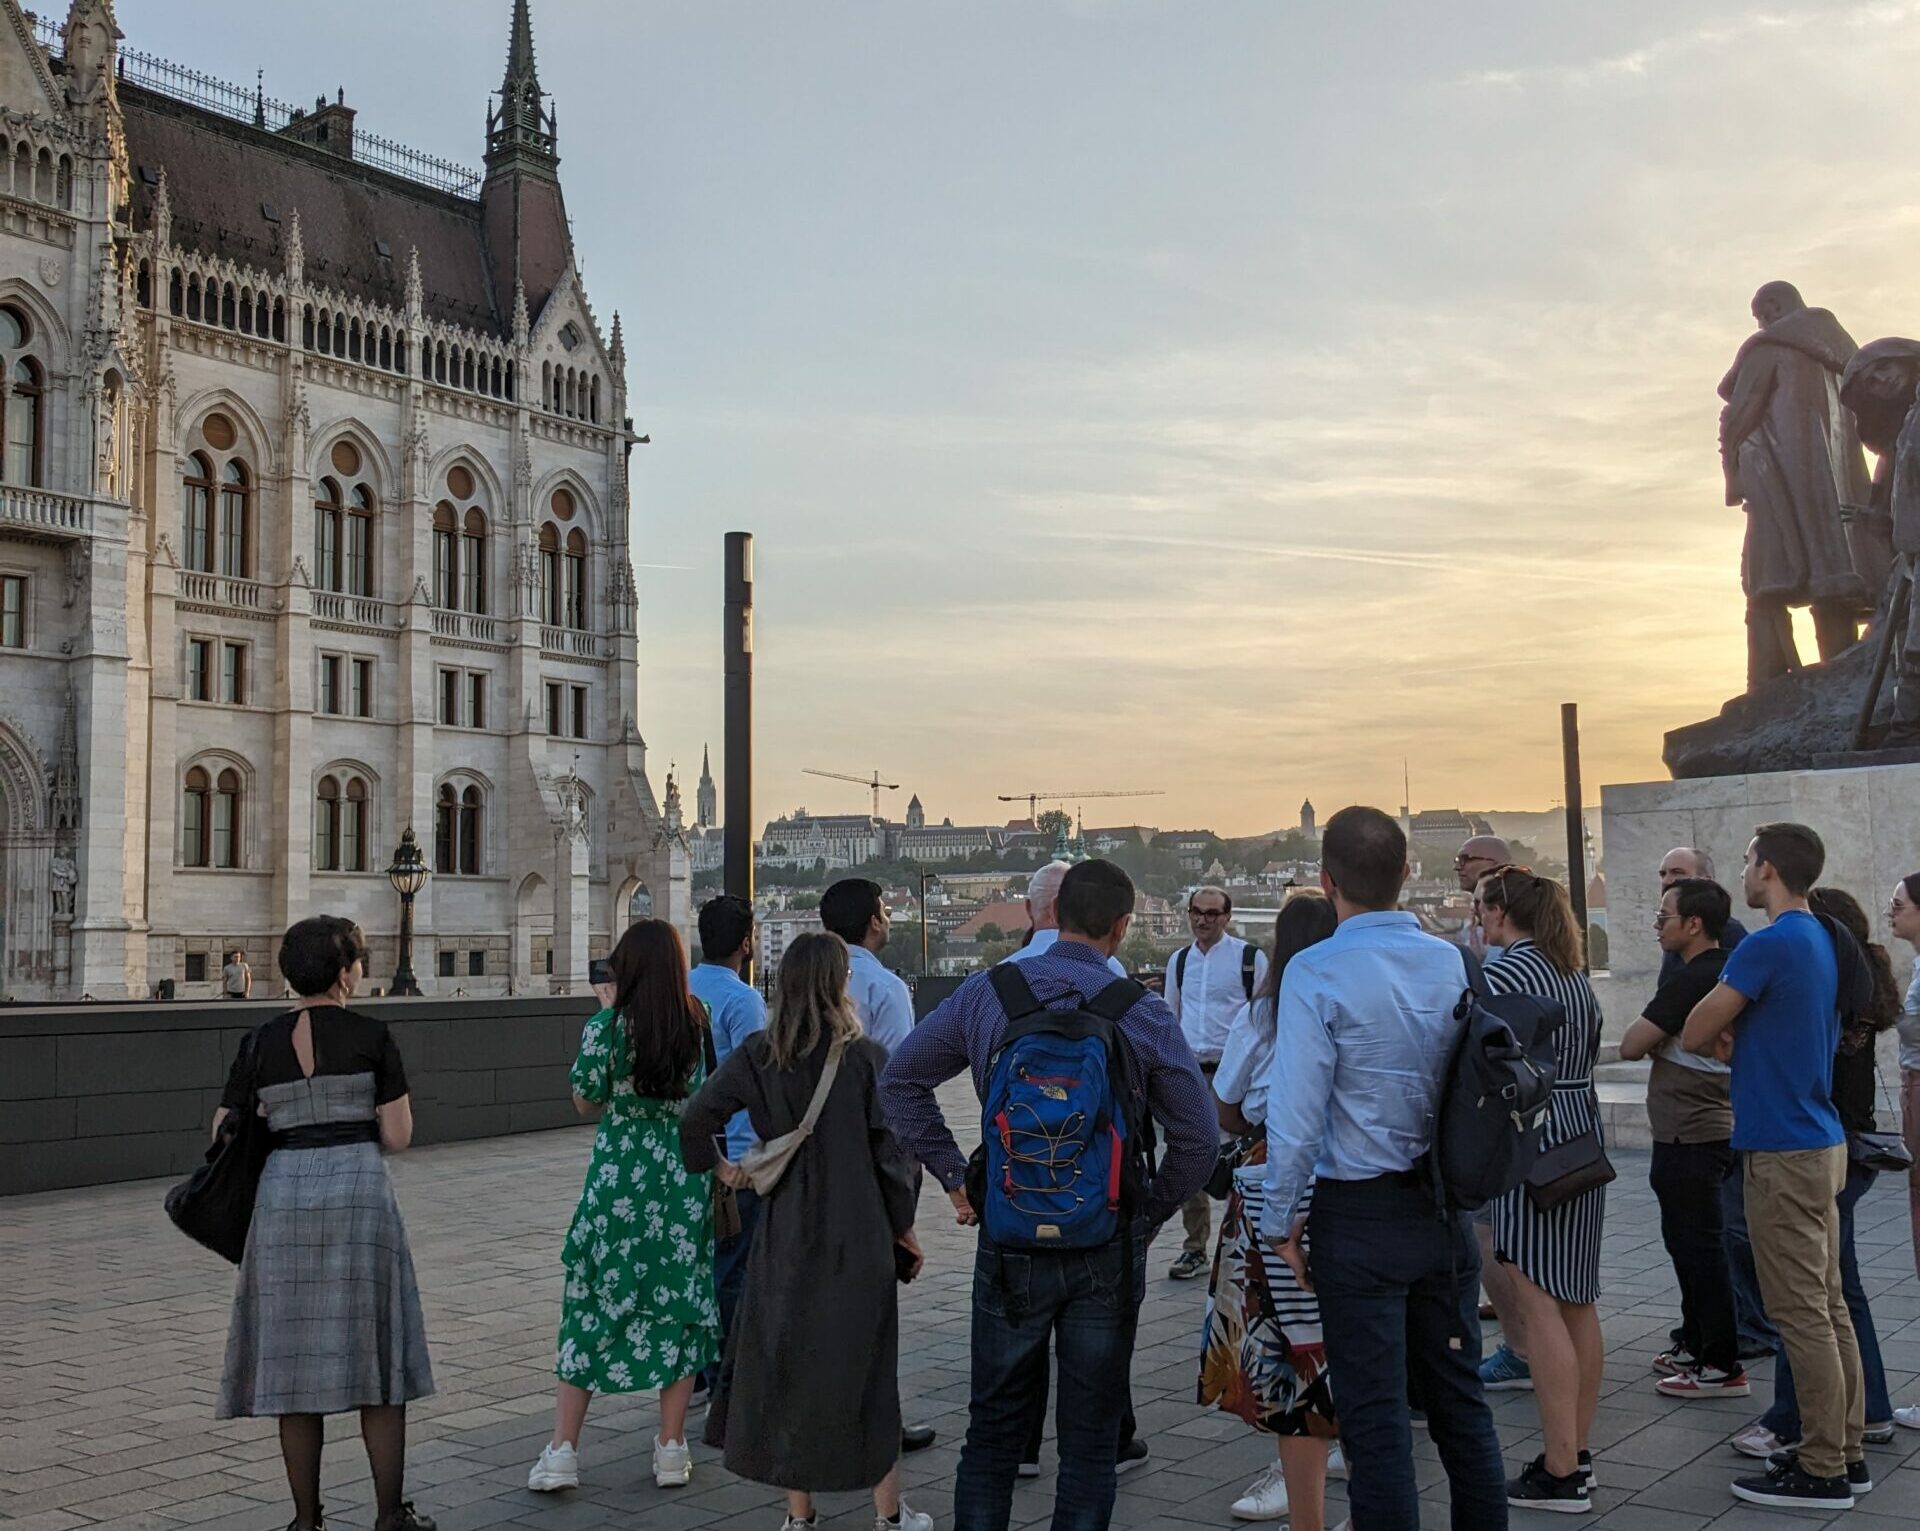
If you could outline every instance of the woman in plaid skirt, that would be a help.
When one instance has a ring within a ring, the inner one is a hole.
[[[412,1137],[411,1099],[398,1051],[384,1022],[346,1008],[363,977],[364,937],[349,919],[317,915],[289,928],[278,954],[279,968],[302,1003],[263,1025],[232,1071],[213,1127],[256,1096],[275,1143],[260,1179],[235,1295],[217,1418],[275,1416],[296,1512],[290,1531],[320,1531],[324,1524],[319,1494],[325,1415],[357,1410],[376,1489],[376,1531],[434,1531],[434,1523],[403,1500],[406,1404],[434,1390],[408,1239],[382,1153],[405,1150]]]

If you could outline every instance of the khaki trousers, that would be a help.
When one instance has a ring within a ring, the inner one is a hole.
[[[1751,1244],[1766,1314],[1778,1328],[1793,1374],[1802,1420],[1801,1462],[1806,1472],[1817,1477],[1843,1477],[1848,1461],[1861,1460],[1864,1419],[1863,1381],[1856,1339],[1842,1289],[1840,1265],[1841,1229],[1836,1197],[1846,1181],[1847,1153],[1844,1144],[1827,1148],[1786,1152],[1749,1151],[1745,1160],[1745,1199]]]
[[[1181,1210],[1184,1234],[1182,1252],[1211,1253],[1211,1199],[1203,1188],[1191,1196],[1183,1205]],[[1210,1086],[1219,1066],[1217,1061],[1204,1061],[1198,1065]]]

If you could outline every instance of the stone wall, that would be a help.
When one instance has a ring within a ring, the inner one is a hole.
[[[280,1001],[226,1004],[94,1005],[0,1011],[0,1195],[186,1173],[201,1160],[226,1075],[246,1030],[282,1010]],[[582,1027],[596,1005],[594,999],[538,996],[512,999],[373,1001],[355,1007],[389,1022],[399,1047],[412,1092],[416,1143],[430,1143],[552,1128],[577,1123],[567,1079]]]

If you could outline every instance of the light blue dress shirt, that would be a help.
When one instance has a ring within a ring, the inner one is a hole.
[[[1447,1060],[1462,1024],[1454,1014],[1467,985],[1462,957],[1455,945],[1424,933],[1412,913],[1389,911],[1351,916],[1328,938],[1291,958],[1281,986],[1267,1102],[1268,1157],[1263,1235],[1276,1239],[1287,1235],[1295,1209],[1314,1178],[1361,1180],[1411,1169],[1431,1146],[1433,1122]]]
[[[863,946],[851,946],[849,992],[865,1036],[890,1052],[912,1032],[914,1024],[911,992],[906,983]]]
[[[717,963],[700,963],[690,974],[690,991],[707,1006],[710,1014],[717,1063],[724,1064],[730,1054],[751,1034],[767,1028],[767,1010],[763,996],[730,969]],[[729,1122],[727,1134],[729,1159],[736,1163],[757,1139],[744,1109]]]
[[[1015,951],[1003,960],[1008,962],[1023,963],[1034,959],[1053,947],[1059,939],[1058,928],[1048,928],[1036,931],[1027,945]],[[1108,956],[1107,963],[1109,970],[1117,977],[1129,977],[1125,967],[1115,956]]]

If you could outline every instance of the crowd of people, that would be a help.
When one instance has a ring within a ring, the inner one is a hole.
[[[584,1422],[595,1393],[658,1393],[652,1472],[663,1489],[694,1480],[690,1417],[733,1474],[785,1494],[784,1531],[814,1527],[817,1493],[870,1492],[877,1531],[932,1531],[901,1494],[901,1458],[934,1436],[906,1419],[899,1388],[899,1288],[923,1270],[918,1213],[928,1176],[957,1224],[975,1229],[969,1414],[953,1496],[958,1531],[1005,1531],[1021,1478],[1036,1471],[1051,1391],[1056,1427],[1055,1531],[1109,1526],[1119,1474],[1151,1454],[1135,1427],[1129,1376],[1152,1238],[1179,1213],[1183,1235],[1167,1276],[1211,1275],[1197,1358],[1196,1399],[1274,1438],[1275,1460],[1230,1508],[1235,1517],[1326,1531],[1328,1477],[1348,1478],[1349,1531],[1412,1531],[1419,1523],[1412,1429],[1422,1423],[1440,1454],[1459,1531],[1504,1527],[1510,1507],[1590,1512],[1603,1351],[1598,1307],[1608,1164],[1593,1081],[1603,1023],[1568,891],[1480,836],[1455,861],[1475,922],[1459,944],[1431,935],[1399,904],[1409,865],[1402,828],[1378,809],[1349,808],[1325,825],[1320,885],[1287,898],[1266,947],[1231,936],[1226,893],[1201,887],[1188,902],[1194,938],[1151,986],[1119,967],[1136,895],[1124,870],[1104,860],[1045,866],[1030,881],[1027,944],[915,1021],[907,987],[879,961],[889,917],[877,884],[850,878],[822,896],[822,927],[787,948],[769,1006],[743,975],[754,942],[752,906],[724,895],[700,910],[698,964],[665,921],[639,920],[616,945],[571,1073],[576,1104],[599,1120],[582,1190],[563,1244],[553,1432],[527,1477],[538,1493],[579,1486]],[[1676,1400],[1749,1396],[1748,1361],[1774,1356],[1772,1408],[1731,1443],[1765,1464],[1731,1491],[1760,1506],[1845,1507],[1873,1487],[1862,1444],[1920,1424],[1920,1406],[1892,1406],[1854,1247],[1853,1211],[1899,1143],[1876,1131],[1874,1038],[1899,1024],[1907,1150],[1920,1148],[1920,977],[1903,998],[1857,899],[1820,883],[1825,848],[1805,825],[1767,824],[1747,847],[1739,892],[1766,923],[1741,927],[1704,851],[1681,847],[1660,865],[1662,977],[1619,1049],[1650,1061],[1651,1174],[1681,1313],[1650,1385]],[[357,1409],[376,1486],[376,1531],[434,1531],[404,1497],[405,1408],[434,1386],[406,1231],[382,1159],[412,1137],[405,1069],[385,1025],[352,1009],[365,943],[348,921],[317,916],[288,930],[278,963],[300,1004],[258,1029],[235,1063],[221,1111],[259,1109],[274,1135],[238,1280],[218,1413],[277,1417],[298,1531],[319,1531],[323,1416]],[[1472,996],[1530,996],[1555,1017],[1553,1087],[1535,1173],[1473,1217],[1435,1194],[1435,1118]],[[1541,1450],[1508,1470],[1486,1394],[1523,1387],[1537,1400]],[[935,1092],[964,1073],[981,1103],[981,1146],[965,1154]],[[1887,912],[1894,935],[1920,947],[1920,873],[1895,888]],[[1483,1358],[1483,1321],[1502,1338]]]

